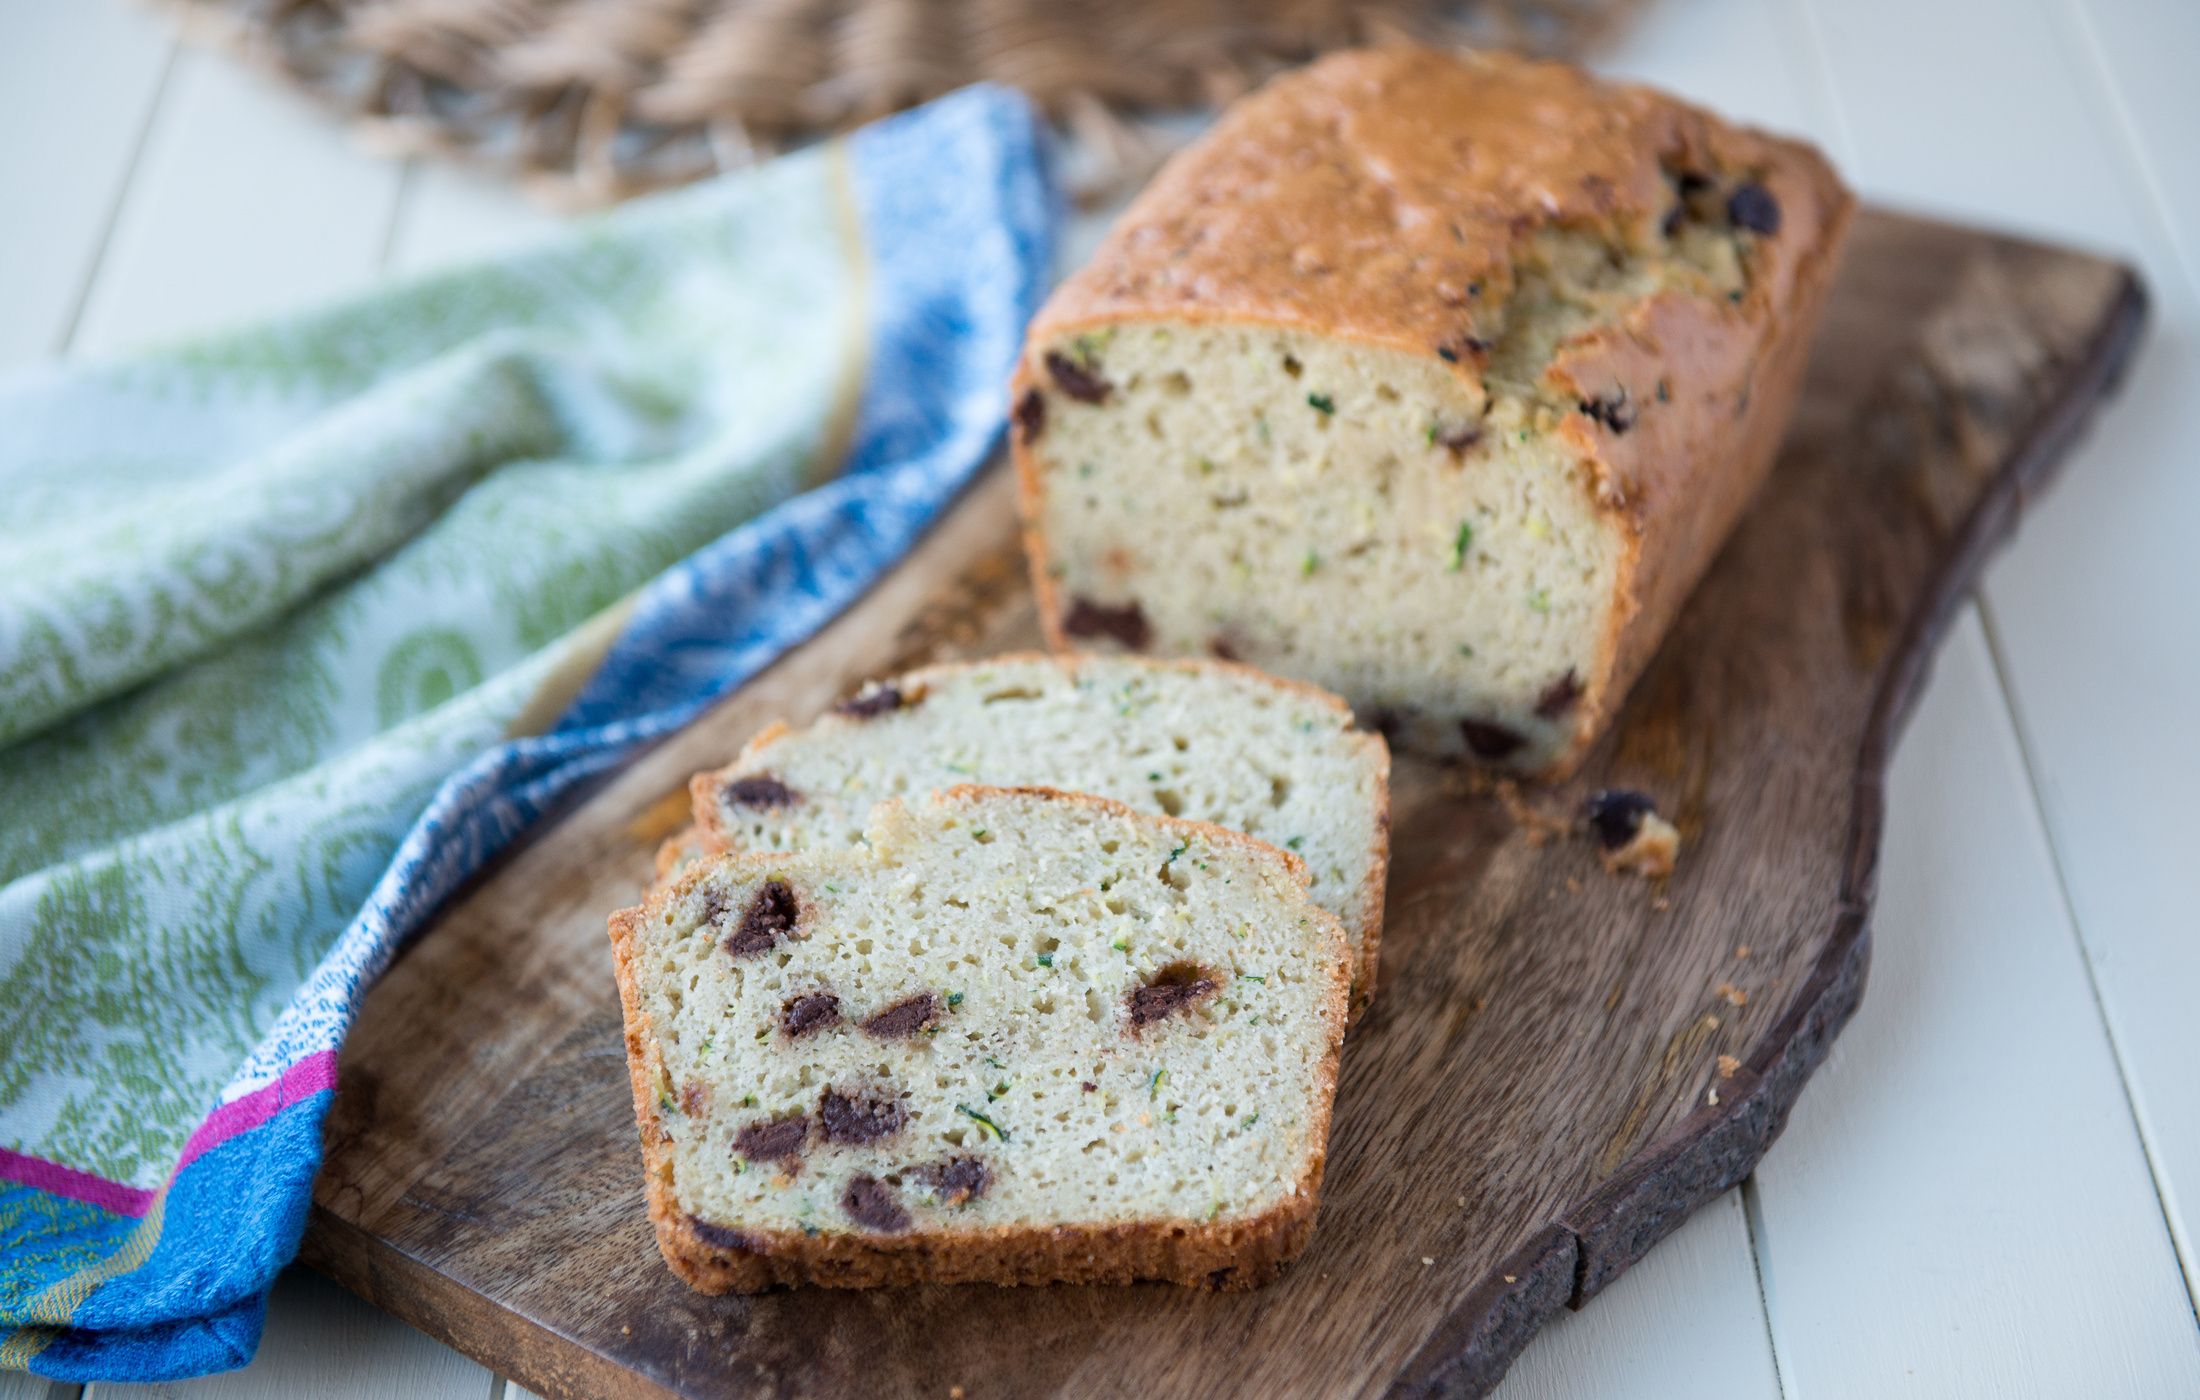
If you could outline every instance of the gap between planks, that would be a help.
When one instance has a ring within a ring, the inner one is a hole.
[[[261,80],[210,54],[184,54],[166,33],[133,132],[104,179],[110,182],[64,305],[37,329],[36,342],[59,352],[77,348],[86,312],[114,272],[116,236],[131,220],[164,227],[170,214],[196,196],[193,169],[215,164],[250,167],[265,190],[293,188],[284,168],[316,182],[370,186],[389,179],[388,166],[344,148],[331,151],[323,144],[343,141],[332,129],[313,133],[314,118],[286,95],[248,91]],[[293,1270],[279,1281],[259,1359],[242,1372],[147,1387],[106,1384],[84,1387],[22,1374],[0,1375],[0,1400],[92,1400],[151,1395],[238,1397],[345,1394],[375,1400],[434,1395],[466,1400],[491,1395],[500,1382],[486,1370],[311,1274]],[[191,273],[219,303],[231,288],[264,297],[271,308],[294,305],[328,285],[304,262],[304,279],[269,278],[264,262],[248,256],[219,256],[196,259]],[[265,101],[283,109],[267,113],[272,123],[306,125],[308,136],[287,133],[274,162],[258,161],[207,125],[210,100],[232,117]],[[128,25],[165,31],[163,21],[120,0],[86,0],[66,10],[66,22],[130,32]],[[144,339],[139,293],[123,297],[104,313],[94,337],[104,348],[129,346]],[[358,284],[381,272],[399,217],[399,179],[383,221],[384,233],[370,260],[338,273]],[[168,185],[147,210],[144,178],[151,163],[165,163]],[[340,1375],[332,1364],[331,1340],[355,1352]],[[212,66],[193,83],[177,83],[178,72],[192,64]],[[99,55],[112,66],[121,47],[109,33]],[[242,205],[220,210],[224,230],[242,218]],[[91,74],[81,87],[99,91],[103,75]],[[187,333],[205,328],[185,319],[173,328]],[[164,146],[176,123],[191,129]],[[324,248],[319,268],[335,260]]]
[[[2200,883],[2179,853],[2193,833],[2182,785],[2200,757],[2183,703],[2200,690],[2200,658],[2172,600],[2184,596],[2180,522],[2200,506],[2181,448],[2200,427],[2199,301],[2165,183],[2118,100],[2112,61],[2094,23],[2064,0],[2036,0],[2021,6],[1962,0],[1919,13],[1895,0],[1797,0],[1817,31],[1841,112],[1840,161],[1868,190],[2134,252],[2152,279],[2161,328],[2138,358],[2125,391],[2071,473],[2077,489],[2049,498],[1979,590],[2003,700],[2035,807],[2050,834],[2049,854],[2103,1033],[2118,1064],[2121,1089],[2177,1259],[2189,1317],[2200,1272],[2191,1224],[2179,1202],[2200,1192],[2200,1106],[2182,1089],[2195,1047],[2191,1021],[2171,989],[2200,978],[2200,954],[2181,934]],[[1983,38],[1961,106],[1951,106],[1944,71],[1884,50],[1886,34],[1906,33],[1912,53],[1969,53]],[[1981,179],[2020,158],[2032,179]],[[2105,727],[2097,701],[2107,692],[2127,702]],[[2152,685],[2126,685],[2124,669],[2152,673]],[[2131,30],[2126,10],[2093,9]],[[2164,40],[2148,25],[2142,52]]]
[[[2139,187],[2158,234],[2176,254],[2189,291],[2200,297],[2200,178],[2188,173],[2181,185],[2163,177],[2166,157],[2149,134],[2164,138],[2160,145],[2190,159],[2184,144],[2200,121],[2200,97],[2189,82],[2190,56],[2200,52],[2200,7],[2175,4],[2148,5],[2144,33],[2132,32],[2133,16],[2142,5],[2104,0],[2061,0],[2060,13],[2076,47],[2087,55],[2078,78],[2122,135],[2125,178]],[[2142,120],[2136,102],[2146,101],[2153,121]],[[2112,59],[2109,33],[2117,36]],[[2119,58],[2126,70],[2118,74]]]
[[[0,155],[0,183],[32,197],[35,217],[13,217],[0,234],[7,271],[0,288],[0,362],[30,361],[67,350],[142,154],[176,59],[176,42],[141,12],[122,8],[121,0],[86,0],[83,4],[17,10],[15,39],[0,54],[7,130],[26,133],[65,129],[74,135],[63,161],[60,143],[20,140]]]

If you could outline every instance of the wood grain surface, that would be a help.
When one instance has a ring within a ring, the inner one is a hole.
[[[1562,816],[1598,785],[1648,790],[1688,838],[1679,871],[1660,887],[1604,873],[1580,837],[1541,838],[1459,771],[1399,763],[1383,987],[1346,1047],[1326,1201],[1312,1247],[1284,1282],[1250,1295],[1202,1295],[1175,1289],[921,1289],[709,1299],[688,1292],[661,1265],[645,1218],[603,917],[646,885],[654,842],[685,819],[685,781],[774,717],[807,718],[869,675],[926,659],[987,653],[1035,639],[1004,473],[993,471],[898,571],[833,627],[586,800],[456,900],[372,994],[345,1061],[304,1257],[371,1300],[544,1394],[1113,1395],[1480,1394],[1558,1307],[1583,1304],[1696,1208],[1748,1173],[1862,992],[1884,760],[1950,610],[2123,364],[2144,313],[2138,282],[2117,264],[1941,225],[1872,214],[1860,220],[1781,465],[1580,779],[1527,800]]]

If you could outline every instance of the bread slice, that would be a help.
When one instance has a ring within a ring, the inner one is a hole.
[[[698,827],[691,823],[660,843],[654,858],[655,886],[667,886],[686,873],[693,865],[723,851],[706,841]]]
[[[1354,953],[1356,1007],[1374,988],[1387,862],[1389,758],[1381,737],[1355,728],[1349,707],[1325,692],[1228,663],[1026,654],[924,669],[875,685],[801,731],[775,725],[754,739],[732,765],[693,780],[699,844],[714,850],[804,849],[858,842],[876,802],[962,784],[1048,787],[1109,797],[1143,811],[1213,822],[1286,848],[1307,863],[1315,900],[1341,917]]]
[[[1773,462],[1854,202],[1810,148],[1737,127],[1670,97],[1546,63],[1398,46],[1328,57],[1238,103],[1150,184],[1086,267],[1061,285],[1032,324],[1014,388],[1016,454],[1036,590],[1053,645],[1231,657],[1339,692],[1398,745],[1553,778],[1572,770],[1617,707]]]
[[[671,1269],[705,1293],[805,1282],[851,1287],[922,1281],[1022,1283],[1151,1279],[1232,1289],[1265,1282],[1305,1244],[1317,1209],[1350,970],[1341,926],[1305,894],[1304,870],[1290,855],[1221,827],[1150,816],[1089,795],[960,786],[919,805],[883,804],[862,845],[709,858],[610,922],[651,1215]]]

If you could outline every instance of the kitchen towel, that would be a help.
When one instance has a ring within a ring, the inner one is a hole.
[[[1044,288],[1056,212],[1032,115],[1015,94],[979,87],[774,163],[630,206],[525,254],[384,289],[312,314],[109,363],[58,366],[0,383],[0,1366],[66,1380],[170,1378],[244,1365],[257,1348],[267,1289],[300,1240],[341,1044],[364,990],[429,911],[568,788],[680,725],[834,616],[907,550],[992,450],[1021,333]]]

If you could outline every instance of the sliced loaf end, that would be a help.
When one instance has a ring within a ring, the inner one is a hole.
[[[870,685],[827,715],[798,730],[775,724],[751,741],[731,765],[693,780],[698,841],[713,850],[803,850],[857,843],[875,803],[963,784],[1047,787],[1102,796],[1153,813],[1215,823],[1285,848],[1307,864],[1314,899],[1343,919],[1355,958],[1355,1006],[1365,1001],[1375,984],[1388,850],[1388,749],[1380,736],[1356,727],[1350,708],[1329,692],[1227,662],[1073,655],[1013,654],[919,670]]]
[[[956,788],[920,806],[885,804],[859,847],[709,858],[611,923],[651,1212],[666,1260],[685,1281],[711,1292],[804,1282],[853,1287],[917,1281],[1023,1283],[1160,1279],[1225,1289],[1263,1283],[1304,1245],[1317,1206],[1350,972],[1340,924],[1304,896],[1303,872],[1286,854],[1220,827],[1144,815],[1103,799],[1043,790]]]

